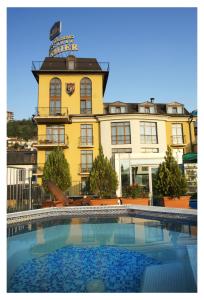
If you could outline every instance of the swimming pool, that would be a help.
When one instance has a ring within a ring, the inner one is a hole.
[[[122,215],[102,216],[82,216],[78,217],[64,216],[47,217],[8,226],[8,292],[122,292],[197,292],[197,263],[196,259],[197,249],[197,226],[195,221],[175,220],[161,218],[151,215],[143,215],[131,212]]]

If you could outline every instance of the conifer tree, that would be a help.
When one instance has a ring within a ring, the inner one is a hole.
[[[107,157],[104,156],[103,151],[101,146],[100,146],[99,150],[99,154],[94,160],[92,169],[90,173],[89,180],[90,190],[93,194],[94,193],[100,197],[109,196],[115,195],[115,194],[118,184],[117,174],[116,173]]]
[[[174,196],[178,197],[185,194],[187,190],[187,185],[185,177],[182,173],[179,167],[177,162],[173,156],[172,153],[170,146],[169,145],[166,152],[165,161],[161,163],[155,176],[153,184],[154,184],[154,192],[162,196]]]
[[[50,153],[45,164],[43,172],[43,180],[45,189],[47,190],[46,183],[46,181],[50,181],[57,185],[63,192],[67,190],[70,187],[71,183],[71,178],[70,174],[69,165],[64,155],[63,151],[59,148],[56,149]]]

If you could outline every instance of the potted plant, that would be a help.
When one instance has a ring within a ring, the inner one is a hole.
[[[149,193],[145,192],[144,188],[137,184],[132,184],[134,185],[127,186],[123,194],[122,203],[125,204],[132,204],[145,205],[149,205],[149,199],[148,194]]]
[[[161,163],[155,176],[153,184],[154,191],[157,195],[161,195],[163,198],[163,202],[164,206],[168,207],[189,208],[189,204],[190,196],[186,195],[187,187],[186,179],[184,175],[180,169],[177,162],[172,154],[171,148],[168,146],[166,153],[165,159],[163,163]]]

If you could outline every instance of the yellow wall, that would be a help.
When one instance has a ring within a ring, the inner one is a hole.
[[[69,114],[80,114],[80,82],[82,78],[87,77],[92,81],[92,114],[103,114],[103,74],[70,74],[60,75],[56,74],[56,76],[43,74],[39,76],[39,92],[38,107],[49,107],[49,92],[50,80],[53,78],[59,78],[61,81],[61,89],[62,87],[61,96],[61,107],[68,107]],[[75,83],[75,90],[73,94],[69,96],[66,91],[66,83]]]
[[[186,121],[181,121],[181,119],[174,117],[173,117],[168,121],[166,121],[166,131],[167,141],[167,145],[172,145],[172,124],[173,124],[177,123],[182,124],[184,140],[185,145],[184,150],[184,152],[189,152],[190,150],[190,139],[189,124],[186,117]],[[193,121],[191,124],[191,128],[192,144],[195,143],[195,139],[194,128]]]
[[[70,74],[55,76],[43,74],[39,76],[39,90],[38,107],[39,113],[41,107],[49,107],[49,94],[50,80],[56,77],[61,80],[61,107],[68,107],[69,114],[80,114],[80,80],[85,77],[88,77],[92,82],[92,114],[103,114],[103,75],[99,74],[77,74]],[[72,124],[57,124],[60,125],[64,125],[65,129],[65,133],[68,137],[69,144],[68,148],[63,150],[66,158],[69,163],[72,182],[80,182],[82,175],[80,175],[81,150],[93,150],[93,159],[98,155],[99,149],[99,124],[95,117],[88,117],[87,121],[83,120],[80,116],[76,117]],[[94,147],[80,148],[79,145],[79,140],[81,133],[80,124],[93,124],[93,131]],[[47,147],[46,149],[38,149],[38,165],[42,166],[45,162],[45,152],[53,149]],[[75,83],[75,89],[74,93],[70,97],[66,92],[65,83]],[[40,140],[40,135],[46,135],[46,124],[38,124],[38,135]],[[37,181],[41,184],[41,178]],[[54,123],[49,125],[55,125]]]

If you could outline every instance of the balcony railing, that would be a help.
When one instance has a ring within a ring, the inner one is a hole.
[[[36,110],[36,117],[67,117],[68,115],[68,108],[66,107],[37,107]]]
[[[80,164],[80,173],[90,173],[91,170],[93,165],[92,163],[87,163],[85,164]]]
[[[109,71],[109,66],[110,66],[109,62],[100,62],[91,60],[81,61],[75,61],[74,65],[71,66],[73,67],[69,67],[69,64],[66,59],[62,59],[60,62],[59,58],[57,61],[55,58],[49,58],[49,59],[42,61],[33,61],[32,64],[32,71],[74,71]]]
[[[184,135],[173,135],[175,136],[171,136],[171,139],[172,145],[182,145],[186,143],[186,139]]]
[[[92,114],[92,108],[81,108],[80,110],[80,114]]]
[[[37,147],[42,146],[68,146],[68,136],[64,134],[49,134],[45,135],[38,135],[38,142]]]
[[[93,140],[93,136],[82,136],[80,137],[79,138],[79,147],[93,147],[94,143]]]

